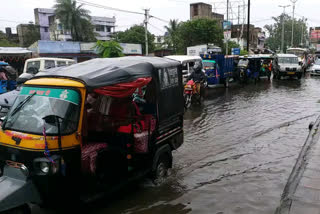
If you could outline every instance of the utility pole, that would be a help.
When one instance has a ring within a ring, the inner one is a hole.
[[[250,0],[248,0],[248,16],[247,20],[248,18],[247,27],[247,51],[249,55],[250,40]]]
[[[291,43],[291,47],[293,47],[294,35],[294,25],[295,21],[294,17],[295,13],[295,2],[296,4],[297,0],[290,0],[293,4],[293,14],[292,18],[293,16],[292,21],[292,34]]]
[[[282,6],[280,4],[279,7],[282,7],[284,10],[282,16],[282,30],[281,45],[281,51],[280,49],[281,53],[283,53],[284,45],[284,31],[285,33],[284,27],[284,25],[285,27],[284,22],[285,8],[291,6],[289,5]]]
[[[145,11],[145,18],[144,22],[145,28],[145,55],[148,56],[148,27],[149,11],[151,9],[144,9]]]
[[[227,27],[228,25],[229,27],[228,23],[229,25],[228,19],[229,21],[229,0],[227,0]],[[228,44],[229,40],[228,35],[227,33],[226,44],[226,55],[228,55]],[[227,28],[226,30],[229,31],[228,27]]]
[[[240,44],[240,5],[238,5],[238,24],[237,29],[238,41],[239,46]]]
[[[304,21],[307,21],[303,18],[305,17],[302,18],[302,23],[301,36],[301,47],[303,47],[303,43],[304,31]]]

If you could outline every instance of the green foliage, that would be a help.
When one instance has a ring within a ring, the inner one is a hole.
[[[231,55],[231,52],[232,48],[240,48],[239,44],[235,43],[237,42],[232,41],[228,41],[228,54]],[[226,42],[225,44],[224,42],[223,46],[222,50],[223,48],[223,53],[226,54]]]
[[[145,28],[142,26],[136,25],[128,29],[123,32],[118,32],[115,36],[116,41],[123,43],[128,43],[141,44],[142,46],[142,51],[144,55],[145,53]],[[148,33],[147,35],[148,39],[148,50],[150,54],[155,48],[154,41],[154,35],[149,32]]]
[[[123,50],[123,49],[119,44],[118,42],[114,41],[97,41],[97,42],[95,47],[99,56],[103,58],[111,58],[124,56],[122,52]]]
[[[0,31],[0,47],[18,47],[19,45],[15,43],[8,40],[4,32]]]
[[[267,38],[266,42],[266,46],[270,49],[274,51],[280,50],[281,45],[282,25],[282,15],[278,17],[273,17],[273,19],[275,23],[270,25],[265,25],[265,28],[269,34],[269,38]],[[297,20],[296,18],[294,21],[294,29],[293,46],[296,47],[300,47],[301,45],[301,36],[303,35],[307,35],[307,29],[308,29],[305,22],[301,19]],[[292,28],[292,24],[293,20],[292,17],[288,16],[289,15],[284,15],[284,32],[285,30],[284,37],[284,52],[291,46]]]
[[[169,25],[165,27],[168,33],[165,38],[165,44],[169,47],[167,48],[172,49],[174,54],[178,53],[177,52],[177,49],[179,41],[179,32],[178,32],[180,24],[178,20],[176,19],[172,19],[174,20],[170,20]]]
[[[39,26],[35,25],[30,23],[31,24],[28,24],[27,30],[26,30],[24,38],[24,42],[23,46],[28,47],[34,43],[35,42],[39,40],[40,40],[40,31]]]
[[[86,42],[95,41],[94,27],[91,23],[90,21],[91,17],[89,15],[90,11],[82,8],[82,4],[78,6],[77,7],[77,2],[74,0],[56,0],[56,4],[54,6],[56,13],[56,17],[59,19],[63,26],[63,29],[71,32],[72,39],[75,41],[84,41]]]
[[[244,56],[249,54],[247,50],[241,50],[240,52],[240,56]]]
[[[222,47],[223,43],[223,33],[222,29],[218,24],[216,20],[208,19],[194,19],[196,20],[192,20],[185,22],[183,22],[179,24],[177,32],[178,36],[177,35],[178,45],[178,52],[181,53],[186,53],[186,51],[187,47],[192,46],[212,43],[218,46]]]

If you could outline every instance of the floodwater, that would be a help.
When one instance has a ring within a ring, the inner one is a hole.
[[[129,190],[125,190],[113,200],[108,199],[101,203],[91,212],[96,214],[113,213],[137,214],[190,213],[230,214],[273,213],[279,205],[282,192],[308,133],[308,126],[310,122],[315,121],[320,112],[320,79],[308,78],[300,81],[296,80],[267,81],[263,80],[256,85],[236,86],[226,89],[209,90],[207,97],[202,106],[194,106],[186,112],[184,122],[185,142],[174,154],[174,166],[169,177],[163,185],[155,186],[146,180]]]

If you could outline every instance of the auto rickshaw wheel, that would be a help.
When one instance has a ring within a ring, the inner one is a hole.
[[[190,94],[186,94],[184,95],[185,107],[186,109],[190,108],[192,103],[192,95]]]
[[[168,175],[168,171],[170,167],[170,159],[169,155],[165,154],[162,154],[157,163],[155,170],[152,174],[152,180],[154,184],[158,185],[164,182]]]

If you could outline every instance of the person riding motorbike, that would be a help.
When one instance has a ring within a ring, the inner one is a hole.
[[[203,84],[206,78],[204,71],[203,71],[201,62],[197,61],[196,61],[193,68],[194,70],[188,78],[188,82],[189,80],[193,80],[196,84],[197,90],[200,95],[202,95],[202,91],[201,89],[203,88]]]

